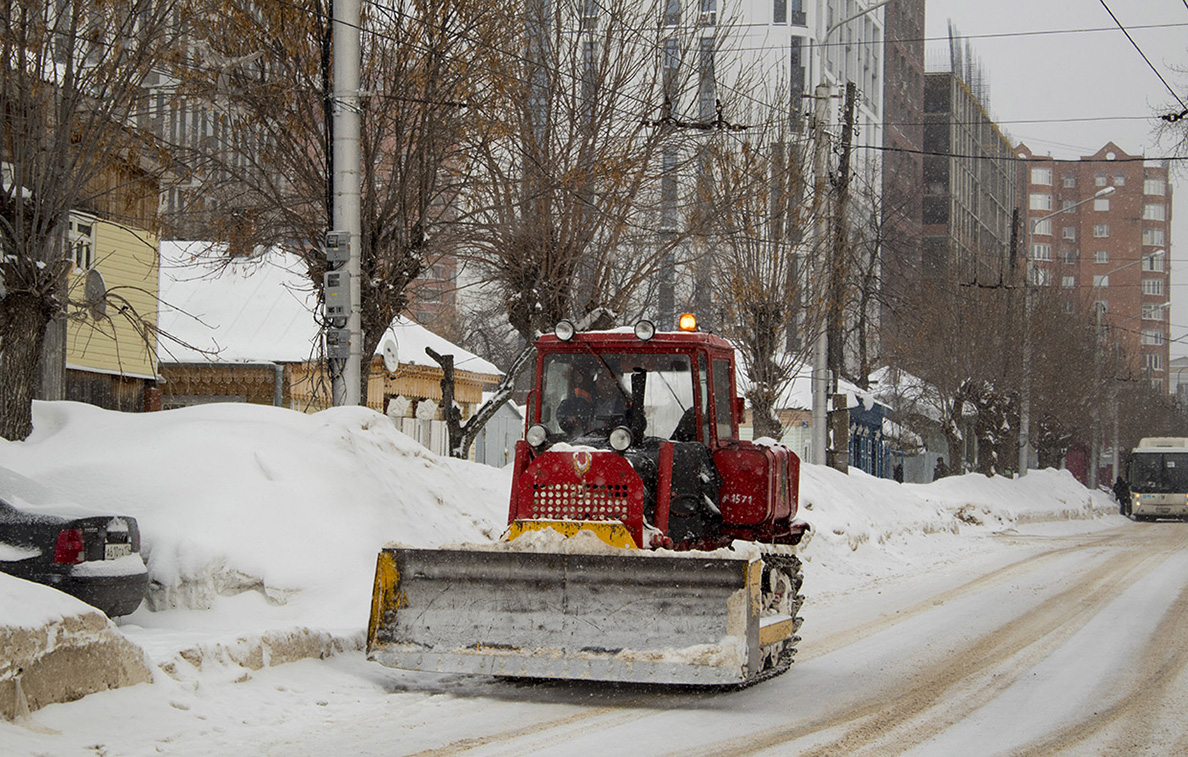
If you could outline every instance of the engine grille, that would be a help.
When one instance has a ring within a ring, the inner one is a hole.
[[[574,483],[532,484],[533,497],[530,509],[530,517],[542,519],[597,520],[626,520],[630,514],[629,499],[629,487],[624,484],[602,484],[580,482]]]

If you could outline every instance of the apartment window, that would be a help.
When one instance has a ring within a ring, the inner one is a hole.
[[[1039,261],[1052,261],[1052,246],[1048,243],[1033,243],[1032,250],[1032,259]]]
[[[1163,304],[1142,304],[1142,320],[1163,320],[1163,312],[1167,307]]]
[[[1108,179],[1105,174],[1097,174],[1095,177],[1095,185],[1099,187],[1103,187],[1107,185]]]
[[[1093,286],[1096,288],[1109,287],[1109,278],[1108,274],[1106,275],[1095,275],[1093,278]]]
[[[1075,241],[1076,237],[1076,228],[1071,226],[1065,226],[1062,230],[1062,238],[1066,240],[1071,240]]]
[[[1151,378],[1151,384],[1152,388],[1157,392],[1163,392],[1163,380],[1160,378]]]
[[[1144,228],[1142,231],[1142,245],[1160,246],[1165,244],[1165,231],[1161,228]]]
[[[1050,236],[1052,233],[1052,222],[1050,218],[1036,223],[1034,227],[1033,234],[1038,235]]]
[[[1110,235],[1109,224],[1098,224],[1094,226],[1094,238],[1108,238]]]
[[[665,4],[664,19],[664,24],[670,26],[678,24],[680,19],[680,0],[667,0]]]
[[[699,58],[699,116],[704,121],[708,121],[714,117],[716,107],[715,68],[715,42],[713,37],[702,37],[700,41]]]
[[[71,214],[69,221],[69,240],[74,269],[84,271],[91,269],[94,263],[95,231],[95,220],[85,217]]]
[[[1143,205],[1143,211],[1142,216],[1143,220],[1162,221],[1166,221],[1166,206],[1162,203],[1148,203]]]
[[[1162,272],[1164,269],[1164,262],[1165,252],[1161,250],[1143,257],[1142,270],[1149,272]]]
[[[1144,194],[1161,196],[1165,195],[1165,180],[1158,178],[1149,178],[1144,180]]]
[[[1162,296],[1164,292],[1163,280],[1158,278],[1142,279],[1142,291],[1144,295],[1149,295]]]
[[[1062,178],[1063,187],[1068,188],[1075,188],[1076,184],[1076,178],[1074,174],[1065,174]]]
[[[1061,201],[1061,210],[1067,211],[1071,209],[1076,203],[1072,200],[1066,199]]]
[[[1142,345],[1155,346],[1162,345],[1164,340],[1164,335],[1161,329],[1142,329]]]
[[[1052,186],[1053,172],[1051,168],[1031,168],[1031,183],[1037,185]]]
[[[787,20],[787,0],[774,0],[773,5],[773,22],[777,24],[785,24]]]
[[[1163,366],[1162,355],[1155,353],[1148,353],[1143,355],[1143,364],[1145,369],[1156,371],[1162,370]]]
[[[1066,275],[1062,277],[1062,288],[1076,288],[1076,277],[1072,275]]]
[[[1110,208],[1110,203],[1109,198],[1099,198],[1094,200],[1094,211],[1108,211]]]
[[[1094,263],[1100,264],[1109,263],[1109,252],[1105,250],[1096,250],[1094,253]]]
[[[1066,250],[1062,252],[1062,262],[1069,265],[1077,264],[1079,257],[1079,253],[1075,250]]]
[[[1115,174],[1113,182],[1115,186],[1125,186],[1125,176],[1122,174]]]
[[[1030,267],[1029,278],[1033,286],[1050,286],[1052,282],[1052,272],[1048,269],[1033,265]]]
[[[1074,313],[1075,309],[1074,301],[1069,300],[1063,301],[1063,312],[1070,315]]]
[[[1052,210],[1052,198],[1051,194],[1033,193],[1030,196],[1030,201],[1029,206],[1031,210]]]

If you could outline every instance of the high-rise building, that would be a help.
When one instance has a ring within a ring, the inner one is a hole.
[[[991,119],[983,100],[958,72],[927,72],[924,93],[924,141],[921,269],[923,276],[957,275],[965,282],[998,283],[1010,277],[1010,247],[1013,214],[1016,204],[1018,162],[1014,157],[1011,142]]]
[[[1030,238],[1028,257],[1033,283],[1057,288],[1068,296],[1068,307],[1079,305],[1088,313],[1100,313],[1103,327],[1130,358],[1133,371],[1164,391],[1169,391],[1170,349],[1168,339],[1172,192],[1166,163],[1144,160],[1109,142],[1094,154],[1070,162],[1036,155],[1024,144],[1015,151],[1026,163],[1023,206]]]
[[[885,8],[886,42],[884,61],[883,113],[884,117],[882,207],[884,230],[882,243],[883,329],[895,329],[895,306],[912,287],[920,268],[921,209],[924,133],[923,129],[925,64],[924,44],[925,0],[897,0]]]

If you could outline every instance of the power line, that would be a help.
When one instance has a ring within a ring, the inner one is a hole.
[[[1107,4],[1105,0],[1098,0],[1143,59],[1180,105],[1188,111],[1188,108],[1183,101],[1150,60],[1140,47],[1126,28],[1119,20]]]

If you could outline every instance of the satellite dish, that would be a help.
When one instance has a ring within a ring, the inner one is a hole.
[[[398,355],[398,346],[395,338],[390,338],[383,343],[382,353],[385,369],[390,373],[397,373],[400,367]]]
[[[106,316],[106,295],[107,291],[104,279],[97,269],[92,268],[87,272],[84,288],[84,294],[86,305],[93,319],[98,320]]]

